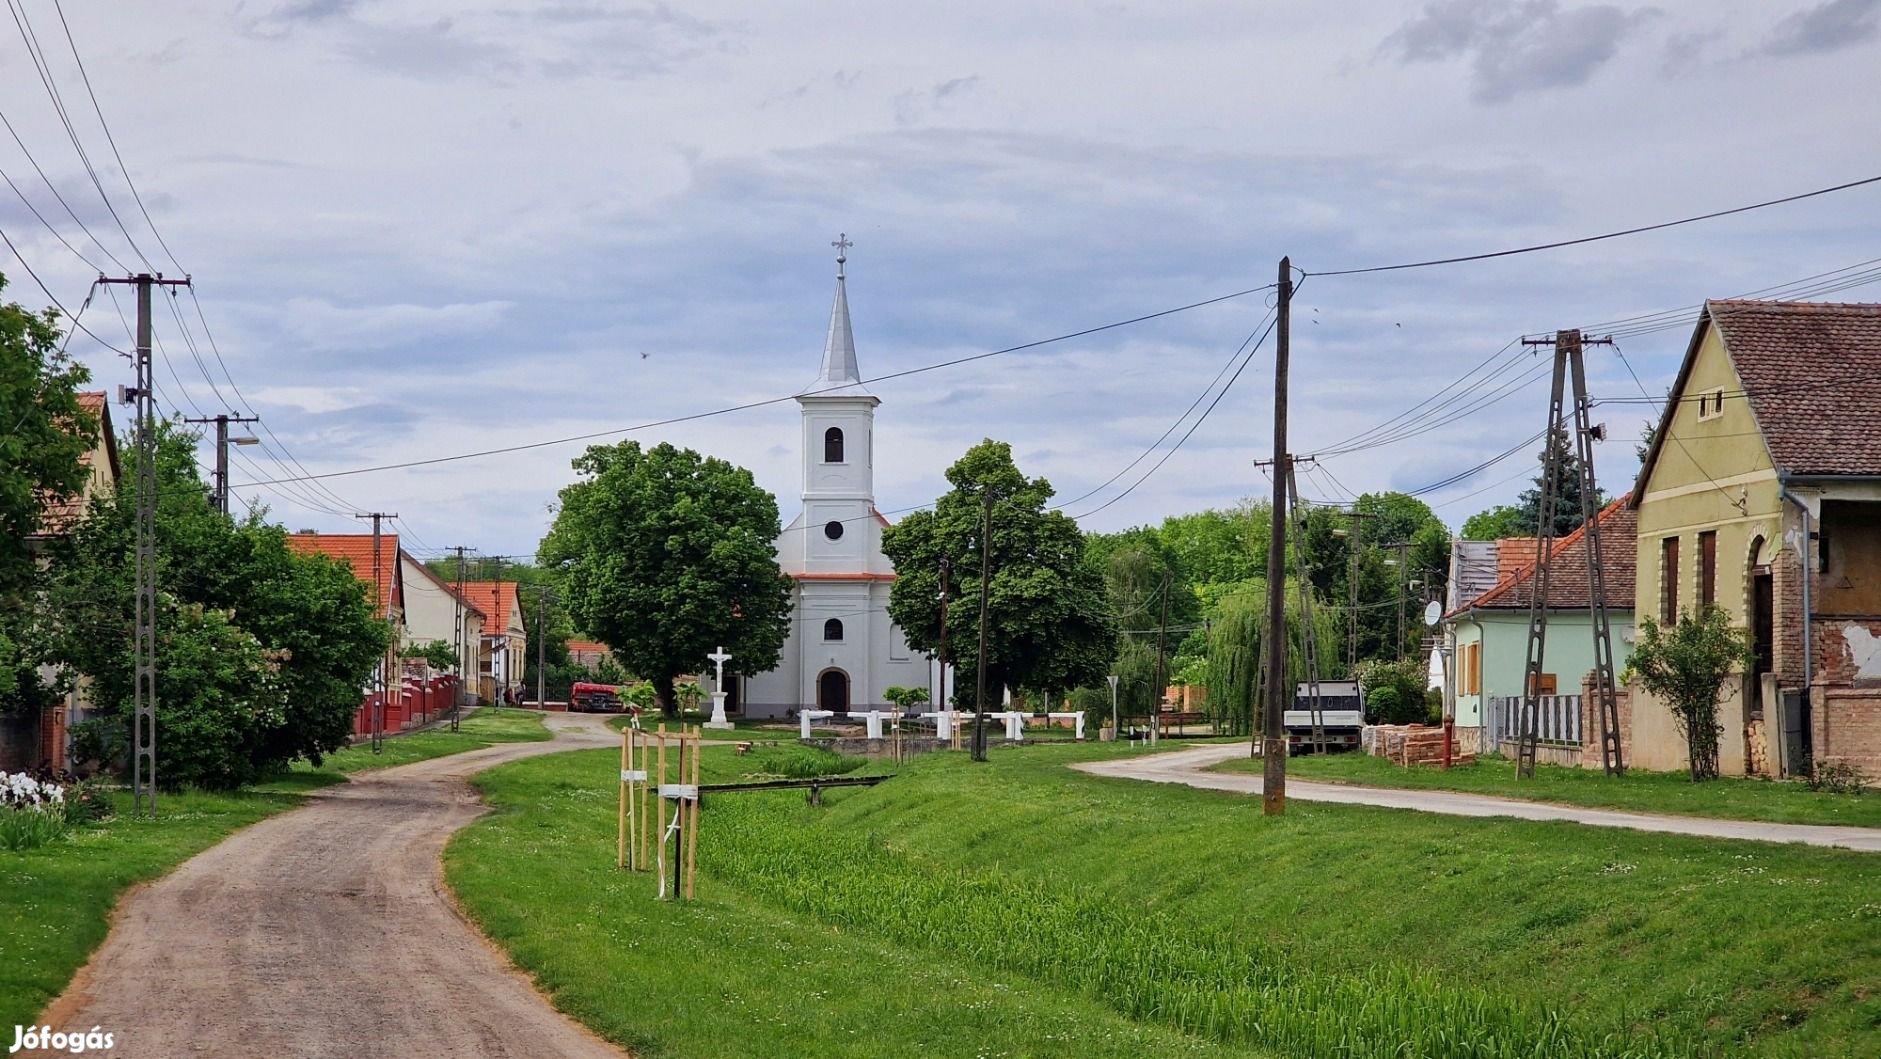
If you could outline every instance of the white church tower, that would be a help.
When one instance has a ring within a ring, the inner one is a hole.
[[[876,508],[873,494],[874,412],[880,401],[861,385],[846,290],[846,251],[852,244],[843,236],[838,241],[836,290],[819,375],[801,395],[802,511],[785,529],[777,544],[778,566],[796,582],[792,626],[776,670],[746,678],[742,706],[747,717],[776,717],[803,708],[855,711],[887,707],[884,691],[889,686],[929,686],[928,659],[912,650],[886,613],[894,569],[879,547],[887,521]]]

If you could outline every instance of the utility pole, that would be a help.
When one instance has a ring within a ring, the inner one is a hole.
[[[151,354],[152,342],[151,293],[155,286],[188,286],[190,279],[165,279],[159,274],[140,273],[126,278],[98,278],[100,283],[136,286],[135,386],[119,390],[120,403],[135,402],[137,470],[136,478],[135,571],[134,709],[132,746],[134,815],[156,815],[156,636],[157,614],[155,515],[157,496],[155,468],[156,424]]]
[[[939,618],[939,643],[938,647],[940,666],[938,689],[938,699],[935,705],[936,711],[944,711],[948,710],[946,688],[948,658],[947,649],[947,626],[951,563],[947,557],[941,557],[940,562]]]
[[[468,613],[462,609],[465,590],[465,555],[467,547],[459,545],[452,549],[456,554],[456,590],[459,601],[459,619],[457,627],[456,678],[450,717],[451,731],[458,732],[466,677],[464,659],[469,647],[467,633]]]
[[[1556,439],[1565,439],[1567,428],[1564,389],[1571,379],[1581,522],[1588,570],[1589,602],[1595,661],[1595,711],[1598,715],[1604,771],[1614,777],[1624,773],[1617,707],[1610,624],[1606,605],[1596,486],[1592,464],[1594,440],[1604,439],[1604,430],[1590,423],[1591,401],[1587,393],[1582,352],[1584,344],[1612,344],[1611,338],[1586,340],[1579,330],[1559,330],[1553,338],[1523,340],[1526,345],[1553,345],[1554,364],[1538,514],[1537,556],[1531,592],[1528,642],[1518,726],[1518,777],[1532,778],[1537,757],[1541,686],[1544,673],[1551,558],[1554,545],[1554,517],[1561,468],[1556,465]]]
[[[1406,620],[1406,593],[1408,574],[1408,542],[1401,541],[1396,544],[1397,556],[1397,660],[1402,663],[1405,658]]]
[[[1356,510],[1341,513],[1351,524],[1346,534],[1349,546],[1348,593],[1348,650],[1347,655],[1349,679],[1357,680],[1356,669],[1358,662],[1361,540],[1363,521],[1374,515]]]
[[[212,417],[185,417],[185,423],[204,424],[214,423],[216,427],[216,460],[213,475],[213,502],[216,509],[226,516],[229,511],[230,486],[228,466],[228,447],[231,440],[228,433],[229,423],[244,424],[258,422],[258,417],[244,417],[226,414],[219,414]],[[233,439],[236,445],[251,445],[257,443],[257,439],[249,436]]]
[[[987,647],[988,639],[987,620],[989,585],[992,573],[992,558],[991,523],[993,499],[992,492],[988,488],[983,494],[983,520],[981,544],[978,654],[976,658],[976,712],[971,754],[973,761],[985,762],[987,754],[985,727],[987,683]]]
[[[506,613],[502,622],[502,629],[491,638],[493,691],[492,699],[494,711],[500,712],[513,665],[510,648]],[[503,556],[493,556],[496,565],[493,583],[493,598],[497,607],[502,608],[501,594]],[[503,647],[502,654],[503,664],[500,679],[496,662],[497,656],[496,645],[500,641]]]
[[[373,566],[375,589],[375,604],[381,608],[381,617],[386,623],[389,637],[392,629],[389,601],[383,575],[382,556],[382,521],[387,518],[396,519],[397,513],[374,512],[354,515],[358,519],[371,519],[373,527]],[[388,640],[387,652],[380,660],[377,675],[378,692],[372,713],[370,738],[373,754],[383,753],[385,708],[385,701],[390,689],[389,663],[398,645]]]
[[[1153,746],[1160,731],[1160,713],[1166,692],[1165,657],[1168,601],[1172,575],[1166,569],[1162,585],[1158,637],[1157,679],[1153,691],[1151,706],[1151,741]]]
[[[1290,259],[1283,257],[1278,266],[1275,363],[1274,460],[1272,519],[1268,561],[1268,634],[1264,647],[1267,657],[1263,709],[1263,808],[1266,815],[1284,814],[1287,746],[1283,724],[1282,694],[1286,671],[1284,592],[1285,587],[1286,483],[1291,472],[1287,427],[1288,379],[1290,347],[1290,305],[1292,286]]]

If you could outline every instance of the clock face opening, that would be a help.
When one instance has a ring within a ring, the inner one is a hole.
[[[832,541],[838,540],[844,535],[844,528],[841,520],[832,520],[825,525],[824,530],[826,537]]]

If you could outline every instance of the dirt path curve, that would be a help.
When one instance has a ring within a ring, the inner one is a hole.
[[[455,911],[445,894],[439,857],[446,838],[485,811],[465,779],[496,764],[545,753],[619,744],[598,716],[548,714],[552,741],[508,744],[355,776],[351,782],[320,791],[304,806],[248,827],[121,903],[111,934],[73,985],[40,1021],[62,1031],[100,1026],[116,1035],[111,1056],[145,1059],[248,1057],[566,1057],[620,1059],[624,1054],[557,1012]]]
[[[1501,816],[1710,837],[1836,847],[1881,854],[1881,828],[1769,823],[1603,810],[1448,791],[1396,789],[1322,783],[1289,779],[1286,786],[1289,797],[1306,800],[1369,805],[1471,817]],[[1247,773],[1205,771],[1214,764],[1249,755],[1246,743],[1212,745],[1129,758],[1076,764],[1071,767],[1097,775],[1179,784],[1200,788],[1250,794],[1262,792],[1262,777]]]

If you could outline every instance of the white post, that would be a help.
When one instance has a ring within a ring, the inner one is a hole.
[[[800,714],[800,737],[804,740],[809,740],[812,736],[810,711],[805,711]]]
[[[1113,710],[1112,725],[1112,742],[1122,739],[1122,735],[1119,723],[1118,710],[1118,695],[1119,675],[1110,673],[1107,677],[1110,690]]]
[[[1075,736],[1076,740],[1081,741],[1085,740],[1085,714],[1082,710],[1075,714]]]
[[[869,711],[864,715],[865,723],[865,736],[871,740],[878,740],[883,738],[882,719],[883,714],[879,711]]]
[[[723,683],[723,673],[724,663],[733,657],[720,646],[707,658],[715,663],[716,670],[712,697],[713,707],[712,718],[703,726],[716,729],[731,729],[735,726],[729,721],[725,706],[726,694]],[[810,738],[806,723],[803,738]]]

